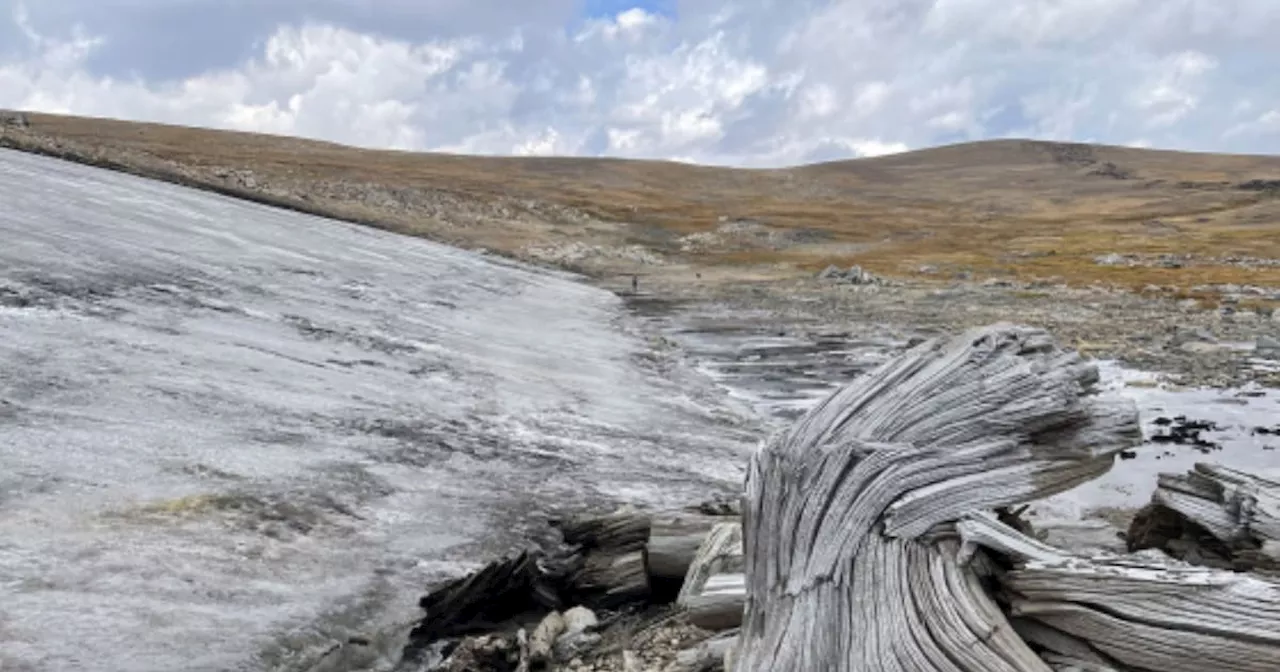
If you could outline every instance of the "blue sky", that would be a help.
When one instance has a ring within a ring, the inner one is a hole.
[[[637,8],[650,13],[673,17],[676,13],[676,4],[674,0],[644,0],[639,2],[632,0],[584,0],[581,12],[583,16],[596,18],[611,17],[630,9]]]
[[[0,0],[0,106],[301,135],[366,146],[495,154],[615,155],[761,167],[876,154],[966,140],[1023,137],[1214,151],[1280,153],[1280,5],[1272,0],[511,0]]]

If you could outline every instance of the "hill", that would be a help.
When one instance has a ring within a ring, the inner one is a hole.
[[[1206,154],[1020,140],[983,141],[872,158],[777,169],[753,170],[621,159],[484,157],[371,150],[302,139],[90,118],[29,114],[30,127],[5,129],[1,145],[123,170],[516,257],[555,264],[598,276],[636,272],[662,273],[670,277],[706,273],[706,281],[807,276],[828,264],[857,265],[891,276],[1010,278],[1086,284],[1100,282],[1136,288],[1159,285],[1185,293],[1206,284],[1280,285],[1280,157]]]

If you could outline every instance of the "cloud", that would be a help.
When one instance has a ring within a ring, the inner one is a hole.
[[[0,106],[282,133],[368,146],[492,154],[598,154],[762,166],[877,155],[954,141],[1013,136],[1220,151],[1280,152],[1280,44],[1280,4],[1270,0],[687,0],[651,5],[608,2],[609,12],[584,14],[573,0],[533,0],[512,11],[500,0],[441,1],[293,0],[249,4],[193,0],[45,0],[14,6],[0,46]],[[220,37],[215,45],[199,37],[203,25]]]

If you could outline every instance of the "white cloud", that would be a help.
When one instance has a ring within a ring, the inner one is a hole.
[[[1174,124],[1188,115],[1200,104],[1201,77],[1217,66],[1216,61],[1205,54],[1194,51],[1186,51],[1169,56],[1160,64],[1158,74],[1135,95],[1135,105],[1148,115],[1146,123],[1151,127],[1166,127]]]
[[[121,43],[82,27],[41,25],[19,5],[12,15],[13,48],[0,53],[0,106],[204,125],[307,136],[369,146],[495,154],[606,154],[746,165],[773,165],[881,154],[963,139],[1020,136],[1177,148],[1280,152],[1280,42],[1280,4],[1272,0],[744,0],[717,2],[682,2],[674,18],[635,8],[566,28],[553,21],[532,22],[530,11],[510,24],[487,22],[483,32],[451,31],[411,38],[395,31],[287,16],[251,51],[218,67],[202,67],[181,76],[149,80],[104,68],[99,61]],[[451,2],[447,11],[494,14],[494,2]],[[156,11],[142,3],[115,11]],[[457,20],[451,26],[476,26],[479,19]]]

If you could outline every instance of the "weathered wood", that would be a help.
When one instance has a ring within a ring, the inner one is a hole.
[[[628,604],[645,602],[651,590],[646,565],[646,553],[643,547],[638,550],[623,552],[596,551],[588,554],[582,569],[573,579],[573,591],[580,601],[593,607],[614,608]]]
[[[1221,672],[1257,672],[1280,669],[1280,584],[1244,574],[1187,565],[1152,552],[1122,556],[1102,554],[1087,558],[1070,556],[986,518],[971,517],[955,525],[968,550],[978,545],[1001,553],[1016,564],[1013,570],[1000,574],[1017,632],[1028,642],[1053,655],[1044,658],[1068,669],[1158,670],[1162,672],[1194,672],[1211,669]]]
[[[769,670],[947,672],[1046,672],[1051,669],[1015,632],[985,588],[975,563],[960,563],[961,541],[944,526],[975,511],[1019,504],[1060,492],[1107,472],[1119,452],[1141,442],[1136,410],[1131,402],[1089,396],[1098,371],[1076,355],[1059,350],[1042,330],[998,325],[968,332],[950,342],[928,341],[833,394],[756,453],[749,464],[744,511],[747,599],[741,650],[734,668],[740,672],[764,672]]]
[[[742,539],[742,527],[739,522],[718,523],[712,528],[690,564],[684,583],[676,602],[686,611],[689,622],[702,628],[715,631],[741,626],[746,596],[745,567]]]
[[[1280,571],[1280,560],[1274,550],[1280,542],[1280,483],[1217,465],[1202,462],[1186,474],[1161,474],[1151,504],[1135,517],[1128,534],[1130,550],[1158,548],[1173,556],[1193,564],[1246,571]]]
[[[419,601],[419,605],[425,612],[425,616],[410,633],[410,651],[440,639],[485,632],[522,615],[556,606],[540,603],[539,596],[544,594],[537,586],[547,578],[538,567],[539,553],[527,552],[513,558],[497,561],[466,577],[448,582],[431,591]]]
[[[740,522],[740,516],[717,516],[686,512],[654,514],[651,518],[647,546],[650,574],[652,578],[683,580],[699,549],[714,525],[724,522]]]
[[[710,576],[699,593],[686,599],[682,605],[686,612],[688,621],[692,624],[707,630],[716,631],[739,627],[742,623],[745,605],[746,591],[745,574],[740,573],[718,573]]]
[[[624,553],[643,549],[648,541],[650,521],[650,513],[629,511],[599,516],[586,516],[563,520],[550,521],[552,526],[558,528],[565,542],[570,545],[580,546],[587,550],[594,549],[601,549],[618,553]]]

